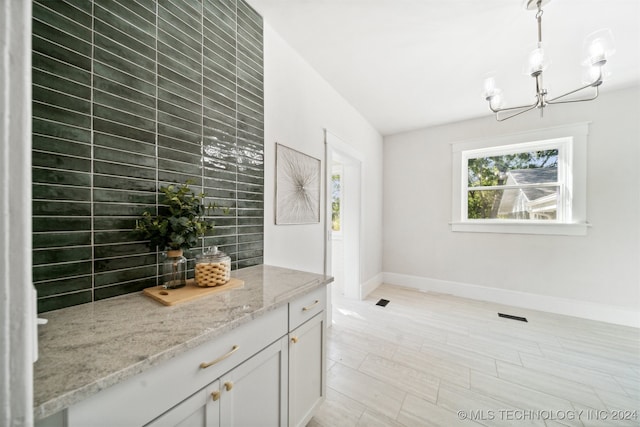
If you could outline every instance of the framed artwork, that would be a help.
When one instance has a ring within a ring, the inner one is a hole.
[[[276,224],[307,224],[320,222],[320,194],[321,172],[321,161],[298,151],[280,144],[276,142],[276,207],[275,220]]]

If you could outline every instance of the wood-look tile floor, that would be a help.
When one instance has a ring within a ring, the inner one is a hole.
[[[440,294],[429,293],[383,284],[364,301],[333,298],[333,325],[328,331],[327,354],[328,358],[327,399],[307,427],[392,426],[445,426],[468,425],[505,426],[518,425],[555,426],[640,426],[640,329],[506,306]],[[528,323],[498,317],[498,312],[527,317]],[[391,302],[385,307],[374,305],[381,297]]]

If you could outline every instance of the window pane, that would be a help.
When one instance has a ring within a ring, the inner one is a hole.
[[[496,156],[474,158],[468,159],[468,187],[528,184],[553,183],[557,182],[558,148],[548,150],[536,150]]]
[[[332,176],[332,230],[336,232],[341,231],[341,214],[340,210],[341,194],[341,175],[335,172]]]
[[[527,187],[519,189],[493,190],[469,190],[468,195],[468,219],[505,219],[528,220],[556,220],[557,204],[559,192],[559,187]]]

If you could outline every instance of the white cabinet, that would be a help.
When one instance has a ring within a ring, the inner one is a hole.
[[[259,319],[246,323],[215,339],[163,362],[126,380],[105,389],[67,409],[66,427],[84,427],[143,426],[180,404],[186,402],[199,390],[207,388],[217,380],[230,373],[236,368],[249,361],[273,343],[282,341],[288,330],[288,315],[286,305],[262,315]]]
[[[207,342],[167,360],[113,385],[99,385],[102,390],[56,414],[36,422],[37,427],[133,426],[162,427],[297,427],[306,425],[325,398],[326,383],[325,368],[326,288],[323,286],[287,304],[282,305]]]
[[[326,318],[325,308],[326,304],[325,289],[304,297],[290,305],[289,362],[289,427],[304,427],[312,417],[315,411],[324,401],[326,392],[326,368],[325,364],[326,356],[325,344]]]
[[[287,362],[287,342],[286,337],[277,341],[179,404],[147,425],[147,427],[206,427],[229,426],[248,427],[263,426],[286,427],[287,386],[286,382]]]

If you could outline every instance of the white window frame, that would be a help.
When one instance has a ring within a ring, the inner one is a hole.
[[[451,230],[455,232],[477,232],[562,235],[586,235],[588,224],[586,218],[586,158],[589,123],[580,123],[570,125],[476,140],[452,143],[453,174],[452,181],[453,186]],[[553,220],[476,219],[467,219],[468,162],[470,158],[486,157],[524,151],[558,148],[558,181],[560,185],[560,192],[558,201],[557,218]]]

